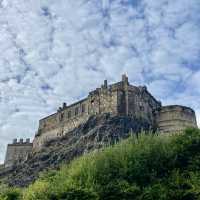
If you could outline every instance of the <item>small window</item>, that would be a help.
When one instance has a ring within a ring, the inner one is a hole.
[[[64,113],[60,113],[59,118],[60,121],[63,121],[64,117]]]
[[[76,108],[75,109],[75,116],[77,116],[79,111],[78,107]]]
[[[85,111],[85,104],[82,104],[82,113],[86,112]]]
[[[144,106],[140,106],[140,111],[144,111]]]
[[[68,118],[71,118],[71,111],[68,111]]]

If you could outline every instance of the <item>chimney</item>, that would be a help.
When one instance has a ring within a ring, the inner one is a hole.
[[[61,112],[62,111],[62,107],[59,107],[57,111],[57,112]]]
[[[67,105],[64,101],[63,105],[63,109],[67,107]]]
[[[124,75],[123,73],[122,78],[122,82],[127,84],[128,85],[129,81],[128,83],[128,78],[125,73]]]
[[[108,84],[107,80],[104,80],[104,88],[106,88],[107,90]]]

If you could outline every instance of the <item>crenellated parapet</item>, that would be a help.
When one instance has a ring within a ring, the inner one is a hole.
[[[33,144],[30,142],[30,138],[25,139],[25,140],[22,138],[19,139],[19,141],[17,138],[13,139],[13,143],[9,145],[22,145],[25,144],[23,145],[29,144]]]

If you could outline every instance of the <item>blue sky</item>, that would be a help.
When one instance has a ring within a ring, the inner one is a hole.
[[[37,129],[39,119],[57,110],[58,106],[65,102],[70,103],[85,96],[92,89],[99,86],[105,78],[111,82],[118,81],[123,73],[128,74],[131,83],[137,85],[147,85],[152,94],[165,104],[181,104],[189,106],[196,110],[198,121],[200,123],[200,15],[200,0],[194,0],[65,0],[0,0],[0,122],[0,161],[3,161],[6,144],[16,137],[33,137]]]

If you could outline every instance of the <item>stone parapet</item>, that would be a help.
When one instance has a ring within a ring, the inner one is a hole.
[[[158,131],[161,132],[178,132],[182,131],[186,128],[189,127],[193,127],[197,128],[197,124],[196,117],[194,110],[188,107],[177,105],[172,105],[168,106],[163,106],[157,114],[156,120],[157,120]]]

